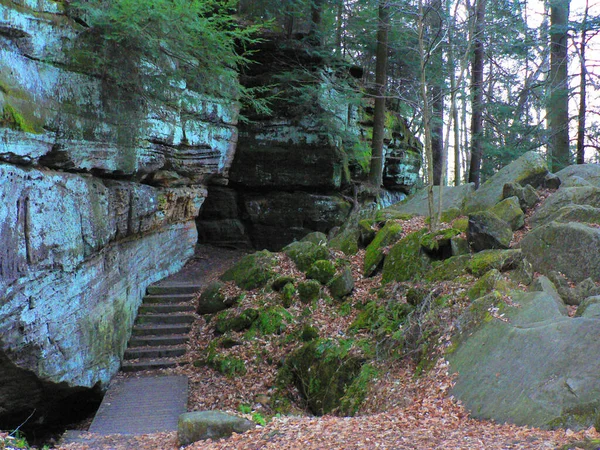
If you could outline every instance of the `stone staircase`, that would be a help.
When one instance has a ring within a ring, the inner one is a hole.
[[[165,368],[177,366],[180,361],[180,357],[186,353],[186,344],[192,324],[196,319],[195,312],[195,306],[192,301],[194,293],[201,289],[200,285],[181,284],[156,284],[147,287],[147,295],[143,298],[127,349],[124,354],[121,370],[125,372],[132,372]]]

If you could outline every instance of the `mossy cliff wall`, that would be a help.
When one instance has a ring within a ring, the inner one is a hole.
[[[198,236],[194,220],[206,196],[205,179],[216,174],[227,175],[237,140],[237,105],[228,105],[178,86],[168,104],[157,100],[140,101],[95,77],[71,69],[64,49],[70,47],[82,28],[64,14],[62,2],[47,0],[0,0],[0,362],[0,429],[6,428],[37,409],[38,420],[48,409],[50,400],[55,402],[79,390],[105,385],[118,370],[135,314],[147,285],[178,270],[192,254]]]

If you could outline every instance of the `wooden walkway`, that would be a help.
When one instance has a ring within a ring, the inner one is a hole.
[[[158,376],[138,378],[117,378],[111,384],[89,429],[90,433],[102,435],[120,434],[129,435],[138,435],[158,432],[177,431],[178,416],[187,411],[188,387],[188,379],[184,376]]]

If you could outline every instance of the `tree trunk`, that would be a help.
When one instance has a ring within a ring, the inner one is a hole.
[[[551,47],[550,78],[550,89],[549,102],[547,108],[550,136],[550,151],[551,157],[550,161],[552,169],[555,172],[569,165],[570,159],[569,145],[568,86],[568,59],[567,55],[568,45],[568,21],[570,0],[551,0],[551,17],[550,40]]]
[[[389,7],[386,0],[380,0],[379,2],[376,59],[375,78],[376,92],[374,114],[372,149],[371,164],[369,176],[369,182],[376,187],[380,187],[382,183],[383,163],[383,148],[385,129],[385,114],[386,110],[385,105],[387,69],[388,46],[389,12]]]
[[[322,33],[321,26],[322,20],[323,4],[324,0],[313,0],[311,6],[311,20],[309,32],[308,37],[311,44],[318,47],[322,44]]]
[[[471,125],[471,157],[469,173],[469,182],[473,182],[478,189],[480,182],[480,176],[483,148],[482,144],[483,136],[483,86],[484,64],[484,35],[483,37],[486,5],[486,0],[477,0],[475,8],[476,8],[474,41],[474,49],[472,62],[471,79],[472,108]]]
[[[586,99],[587,95],[587,76],[586,55],[585,51],[587,42],[587,23],[589,11],[589,0],[586,0],[586,4],[582,27],[580,47],[580,99],[578,118],[578,129],[577,140],[576,163],[579,164],[585,164],[585,135],[586,113],[587,103]]]

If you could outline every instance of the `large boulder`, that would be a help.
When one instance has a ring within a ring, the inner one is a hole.
[[[600,187],[600,164],[578,164],[566,167],[555,174],[561,181],[561,187],[567,187],[580,186],[587,183],[596,187]]]
[[[274,276],[274,268],[277,263],[275,256],[267,250],[263,250],[243,257],[233,266],[220,276],[223,281],[234,281],[239,288],[249,290],[259,288],[265,286],[270,279]]]
[[[296,265],[299,270],[306,271],[318,260],[325,260],[329,259],[329,252],[326,246],[314,244],[313,242],[303,241],[294,242],[285,247],[283,251]]]
[[[600,410],[600,388],[597,379],[600,368],[600,341],[589,337],[596,335],[600,320],[597,316],[589,317],[584,313],[582,317],[570,318],[564,312],[564,306],[555,298],[543,292],[514,293],[512,300],[518,307],[501,307],[502,318],[496,318],[488,312],[488,317],[476,331],[463,339],[454,352],[448,355],[451,369],[459,374],[452,393],[471,413],[472,417],[543,428],[565,428],[580,429],[597,426]]]
[[[483,211],[469,215],[467,238],[472,249],[477,252],[488,249],[508,249],[513,235],[512,230],[510,225],[490,211]]]
[[[597,255],[600,251],[600,229],[575,222],[563,223],[552,222],[544,226],[538,227],[526,235],[520,243],[523,254],[532,265],[535,271],[545,274],[555,271],[562,273],[572,281],[578,282],[590,278],[595,281],[600,281],[600,259]]]
[[[389,252],[385,258],[382,273],[382,282],[387,283],[393,281],[408,281],[422,278],[431,266],[431,260],[427,255],[421,245],[421,238],[428,231],[425,229],[411,233],[393,245]]]
[[[504,185],[508,183],[514,182],[524,186],[530,184],[534,187],[540,186],[548,172],[548,168],[546,162],[542,156],[535,152],[531,151],[526,153],[500,170],[482,185],[465,201],[465,211],[470,212],[482,211],[487,210],[495,205],[503,199],[503,193]]]
[[[491,209],[491,212],[495,214],[499,218],[508,223],[513,231],[521,228],[524,224],[525,215],[520,206],[519,200],[517,196],[513,196],[507,198],[500,202]]]
[[[548,198],[538,210],[534,213],[530,219],[530,223],[532,227],[536,227],[554,220],[566,212],[561,208],[572,207],[575,205],[592,207],[593,208],[600,208],[600,188],[590,186],[585,187],[562,187]],[[580,213],[569,213],[569,215],[575,214],[574,219]],[[582,213],[582,217],[585,217],[586,213]],[[594,210],[589,210],[592,214]]]
[[[380,266],[383,261],[385,255],[384,252],[386,248],[397,241],[402,234],[403,229],[401,225],[395,222],[390,221],[377,233],[373,241],[367,247],[364,260],[363,272],[366,277],[371,276]]]
[[[243,433],[256,427],[256,425],[249,420],[220,411],[195,411],[180,415],[178,422],[178,439],[180,445],[185,446],[197,441],[202,440],[210,439],[214,441],[221,439],[230,437],[233,433]]]
[[[405,214],[429,216],[428,201],[428,196],[427,187],[415,193],[403,202],[394,204],[386,209]],[[452,210],[461,210],[463,206],[465,199],[474,192],[474,185],[470,183],[458,187],[446,186],[442,187],[442,211],[445,212]],[[440,186],[433,186],[434,202],[436,210],[439,202],[439,198]]]

